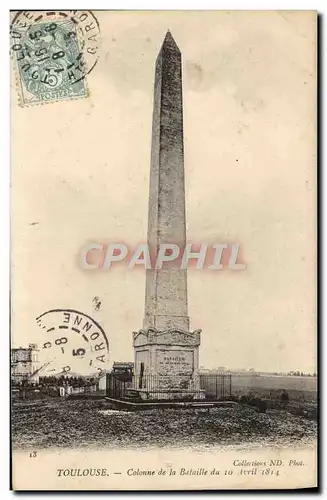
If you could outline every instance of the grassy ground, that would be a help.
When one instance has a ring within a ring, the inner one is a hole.
[[[278,397],[278,395],[281,391],[281,389],[285,389],[289,395],[290,399],[300,401],[317,401],[317,377],[283,376],[274,376],[262,375],[260,376],[239,374],[233,374],[232,379],[232,393],[236,395],[242,395],[250,392],[259,397]]]
[[[56,398],[32,402],[18,401],[13,403],[12,424],[13,447],[37,449],[51,447],[122,447],[137,448],[150,446],[169,447],[191,447],[198,450],[207,449],[213,446],[224,447],[234,446],[242,447],[250,443],[260,446],[274,445],[283,447],[297,444],[313,443],[316,437],[317,423],[302,416],[293,415],[285,411],[268,410],[267,413],[257,413],[252,409],[241,405],[234,408],[221,408],[211,409],[209,414],[202,410],[151,410],[137,413],[119,412],[110,409],[107,403],[102,401],[80,400],[60,400]]]

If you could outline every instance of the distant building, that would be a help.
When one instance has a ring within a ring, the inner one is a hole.
[[[134,363],[132,362],[114,362],[113,365],[113,372],[128,372],[131,374],[133,373],[134,367]]]
[[[26,349],[22,347],[11,349],[11,378],[14,383],[20,383],[24,381],[27,381],[31,383],[39,383],[39,371],[38,348],[37,344],[30,344]]]
[[[108,370],[104,370],[98,380],[97,385],[97,390],[104,393],[106,392],[107,384],[107,374],[110,373]]]

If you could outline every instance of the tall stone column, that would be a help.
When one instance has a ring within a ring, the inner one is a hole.
[[[176,260],[161,269],[153,269],[157,253],[161,244],[175,244],[183,253],[186,242],[185,190],[184,179],[183,110],[182,83],[182,60],[181,53],[169,30],[156,60],[154,97],[151,161],[148,223],[148,240],[152,261],[152,269],[146,271],[145,311],[142,329],[132,335],[135,357],[135,367],[134,372],[142,381],[142,386],[146,391],[147,397],[151,397],[153,384],[161,390],[161,396],[166,398],[183,397],[187,394],[195,398],[201,397],[203,391],[200,390],[198,372],[198,350],[200,343],[200,330],[190,332],[187,302],[187,270],[180,270],[181,260]]]
[[[186,242],[185,196],[184,177],[183,116],[182,79],[182,59],[180,51],[170,32],[168,31],[156,61],[153,118],[151,162],[149,204],[148,225],[148,244],[151,250],[152,257],[156,255],[160,244],[165,243],[172,243],[178,245],[182,252]],[[160,270],[147,270],[146,285],[144,328],[153,327],[160,329],[165,329],[174,327],[189,331],[189,322],[187,306],[187,271],[178,269],[181,263],[177,261]]]

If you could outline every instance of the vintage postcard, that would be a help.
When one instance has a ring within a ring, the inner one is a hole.
[[[11,104],[11,381],[12,489],[19,490],[216,490],[315,488],[317,477],[316,174],[317,14],[309,11],[30,11],[10,12]]]

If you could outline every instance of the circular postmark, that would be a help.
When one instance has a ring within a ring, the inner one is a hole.
[[[56,309],[45,312],[36,318],[37,323],[44,333],[44,337],[40,347],[40,360],[42,364],[42,372],[47,376],[58,374],[68,375],[69,373],[86,374],[95,374],[100,377],[106,368],[109,360],[109,343],[106,335],[102,327],[91,317],[79,311],[71,309]]]
[[[28,103],[66,99],[87,96],[85,77],[97,66],[100,37],[99,23],[93,13],[89,11],[58,11],[54,12],[36,11],[20,11],[13,17],[10,29],[11,45],[11,52],[17,66],[23,99],[23,103]]]

